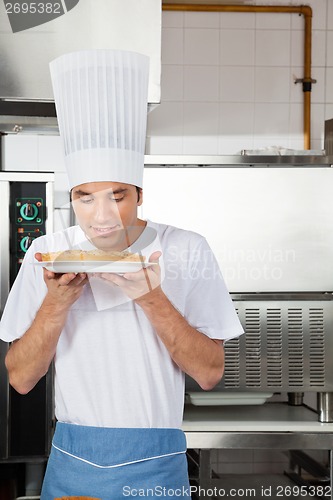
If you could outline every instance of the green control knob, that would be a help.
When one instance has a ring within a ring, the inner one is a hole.
[[[27,252],[28,249],[32,241],[32,240],[31,236],[24,236],[20,242],[20,247],[21,249],[24,253]]]
[[[24,203],[20,209],[20,214],[24,220],[31,221],[35,219],[38,214],[38,209],[36,205],[29,203]]]

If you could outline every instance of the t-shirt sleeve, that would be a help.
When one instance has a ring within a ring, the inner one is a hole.
[[[227,289],[216,259],[206,240],[203,238],[197,247],[192,253],[189,264],[189,277],[188,282],[189,286],[185,309],[185,317],[191,326],[213,339],[227,340],[238,336],[245,333],[241,324],[229,293]]]
[[[42,268],[34,265],[35,260],[34,255],[36,252],[35,240],[28,250],[24,258],[19,272],[8,296],[0,324],[0,339],[6,342],[11,342],[21,337],[31,325],[47,291],[43,278]]]

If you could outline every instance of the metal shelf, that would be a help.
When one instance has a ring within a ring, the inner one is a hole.
[[[155,166],[166,167],[187,167],[192,166],[203,167],[208,166],[217,167],[230,166],[235,167],[239,166],[260,167],[311,167],[315,166],[330,167],[333,163],[333,157],[322,155],[298,155],[293,155],[145,155],[145,167]]]
[[[200,472],[201,478],[207,475],[210,449],[259,449],[282,450],[328,450],[330,454],[330,483],[333,484],[333,423],[319,423],[317,412],[305,406],[292,406],[285,403],[265,403],[264,405],[250,406],[224,406],[216,407],[185,405],[184,419],[182,427],[185,433],[189,449],[199,449],[206,458],[203,465],[204,473]],[[330,488],[325,498],[333,500],[333,492]],[[212,485],[214,481],[222,481],[218,479],[209,479],[207,485]],[[235,480],[233,484],[239,485],[238,475],[235,475]],[[269,485],[269,476],[265,476],[265,482]],[[296,485],[286,478],[287,484]],[[257,481],[255,474],[250,481]],[[226,483],[223,478],[222,484],[224,488]],[[270,499],[278,496],[270,495]],[[303,495],[299,497],[308,498]],[[254,498],[261,498],[259,495]],[[200,485],[205,484],[200,481]]]

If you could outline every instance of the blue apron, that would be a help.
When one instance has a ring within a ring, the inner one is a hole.
[[[88,427],[58,422],[55,433],[42,489],[41,500],[51,500],[64,496],[88,496],[104,500],[124,500],[128,497],[148,497],[148,499],[175,497],[190,499],[190,490],[187,467],[185,434],[179,429],[135,428],[110,428]]]

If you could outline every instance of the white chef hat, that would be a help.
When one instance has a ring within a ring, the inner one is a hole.
[[[66,168],[68,173],[70,188],[84,183],[104,181],[120,182],[142,187],[146,133],[149,65],[149,57],[129,51],[95,49],[76,52],[63,55],[50,63],[50,68],[60,134],[63,142]]]

